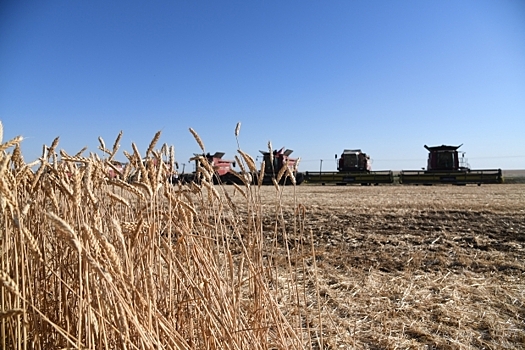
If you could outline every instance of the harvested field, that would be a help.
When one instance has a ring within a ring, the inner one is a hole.
[[[308,233],[312,233],[316,257],[319,300],[317,305],[314,277],[304,284],[312,312],[321,309],[321,319],[310,318],[312,328],[322,323],[324,347],[328,349],[347,348],[390,349],[398,348],[433,349],[521,349],[525,343],[525,185],[493,185],[488,186],[433,186],[387,186],[371,187],[303,186],[284,190],[282,200],[284,206],[304,205],[306,213],[298,223],[304,232],[300,235],[288,235],[288,247],[306,252],[310,251]],[[267,239],[276,241],[281,249],[284,242],[281,236],[273,236],[273,218],[267,216],[264,221]],[[271,207],[275,191],[270,188],[262,192],[262,202]],[[291,223],[295,215],[285,212],[283,217]],[[314,265],[311,260],[305,259],[308,266]]]

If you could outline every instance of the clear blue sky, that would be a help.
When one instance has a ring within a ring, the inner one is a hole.
[[[360,148],[373,158],[373,169],[418,169],[426,165],[427,152],[422,145],[461,144],[472,168],[525,169],[525,1],[462,0],[416,1],[103,1],[0,1],[0,119],[4,126],[4,140],[19,135],[26,137],[21,146],[27,162],[39,157],[43,144],[49,145],[56,136],[60,136],[60,148],[73,155],[85,146],[96,153],[100,135],[110,147],[122,129],[121,150],[131,151],[132,141],[144,152],[155,133],[162,129],[161,143],[175,145],[177,161],[184,164],[199,148],[187,128],[193,127],[202,137],[208,152],[224,151],[228,160],[236,154],[235,125],[241,121],[240,148],[256,157],[270,140],[276,149],[284,146],[294,150],[293,156],[302,157],[301,170],[316,170],[323,158],[323,170],[335,170],[334,156],[346,148]]]

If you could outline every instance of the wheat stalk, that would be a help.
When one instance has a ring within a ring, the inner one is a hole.
[[[87,150],[87,146],[84,147],[78,152],[74,155],[75,159],[77,157],[81,157],[82,153],[86,151]]]
[[[66,221],[59,217],[55,214],[51,212],[47,212],[47,216],[51,221],[55,227],[60,233],[64,234],[71,246],[78,251],[79,255],[82,250],[82,245],[78,238],[76,233]]]
[[[252,173],[256,173],[257,171],[257,170],[254,159],[248,154],[239,149],[238,151],[241,155],[245,161],[248,166],[248,167]]]
[[[139,199],[145,199],[144,193],[132,185],[124,181],[114,178],[110,183],[117,186],[122,188],[130,192],[139,197]]]
[[[112,150],[110,155],[109,160],[112,160],[116,154],[120,146],[120,141],[123,134],[123,131],[121,130],[118,135],[113,145]]]
[[[32,251],[36,253],[39,261],[40,263],[44,263],[43,256],[36,240],[29,230],[26,227],[22,227],[21,229],[24,235],[27,239],[29,241],[29,245]]]
[[[153,150],[159,139],[160,139],[161,131],[157,131],[157,132],[154,136],[147,149],[145,156],[148,157]]]
[[[3,286],[10,291],[15,295],[20,297],[21,295],[18,287],[14,280],[5,272],[2,270],[0,270],[0,281]]]
[[[284,174],[289,172],[289,168],[287,164],[285,163],[283,163],[283,164],[277,175],[276,180],[279,183],[281,179]]]
[[[192,134],[202,151],[203,152],[205,152],[205,148],[203,143],[201,139],[195,130],[191,128],[189,128],[190,133]]]
[[[242,122],[238,122],[236,125],[235,132],[235,137],[238,137],[240,131],[241,123]]]
[[[10,154],[5,154],[4,152],[0,152],[1,159],[0,164],[0,174],[3,174],[9,167],[9,165],[11,161],[12,155]]]
[[[262,185],[265,173],[265,161],[263,160],[260,167],[258,179],[258,187],[260,188]]]
[[[2,152],[7,149],[20,143],[23,139],[23,137],[21,136],[16,136],[16,137],[0,145],[0,152]]]
[[[12,186],[10,186],[6,180],[6,176],[0,176],[0,193],[5,199],[10,207],[15,208],[17,207],[17,202],[16,198],[15,193]]]
[[[53,141],[51,145],[48,149],[46,153],[47,157],[53,156],[55,154],[55,150],[59,142],[59,137],[56,137]],[[45,159],[50,159],[48,158],[47,158]]]
[[[11,161],[14,165],[16,169],[21,169],[19,168],[23,167],[24,163],[23,157],[20,148],[20,144],[18,143],[16,143],[13,152],[12,151]]]
[[[247,196],[245,192],[238,184],[234,183],[233,184],[234,188],[245,198],[247,198]]]
[[[100,150],[104,153],[108,154],[109,155],[112,153],[106,148],[105,143],[102,137],[99,136],[98,138],[99,142],[99,150]]]
[[[287,174],[291,181],[293,185],[296,185],[296,180],[294,175],[292,171],[289,166],[286,166],[286,170]]]
[[[123,204],[124,205],[129,208],[130,207],[130,203],[124,198],[112,192],[113,191],[106,190],[106,194],[112,199]]]
[[[117,253],[114,245],[109,242],[102,232],[96,229],[92,231],[94,231],[97,238],[100,244],[109,260],[111,266],[113,270],[117,272],[119,276],[123,276],[122,264],[120,258]]]

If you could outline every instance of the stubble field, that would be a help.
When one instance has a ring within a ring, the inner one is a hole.
[[[299,207],[302,214],[284,212],[283,217],[289,227],[295,225],[297,234],[284,237],[272,234],[275,218],[265,217],[264,228],[270,245],[284,250],[288,246],[288,254],[311,255],[311,244],[313,240],[317,272],[304,282],[305,306],[320,317],[311,317],[309,327],[323,330],[315,341],[330,349],[345,348],[392,349],[396,348],[461,349],[520,349],[525,345],[525,186],[520,185],[476,186],[380,186],[376,187],[300,186],[295,189],[286,187],[281,200],[285,208]],[[275,192],[268,188],[261,192],[261,201],[269,210],[275,200]],[[299,275],[315,265],[311,260],[294,267]]]

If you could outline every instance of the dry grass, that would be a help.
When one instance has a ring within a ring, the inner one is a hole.
[[[131,154],[124,152],[131,164],[122,175],[134,174],[135,183],[108,178],[108,169],[119,146],[120,133],[110,151],[100,139],[103,156],[57,153],[58,139],[46,148],[36,167],[23,161],[18,139],[0,143],[1,256],[0,261],[0,349],[308,349],[522,349],[525,342],[525,261],[525,185],[411,187],[407,186],[351,187],[212,185],[210,169],[198,169],[204,179],[200,185],[170,185],[165,178],[174,171],[173,148],[154,149],[160,134],[156,134],[146,152],[145,164],[135,144]],[[238,158],[246,169],[255,169],[251,156],[241,151]],[[205,147],[196,132],[190,129],[201,149]]]

